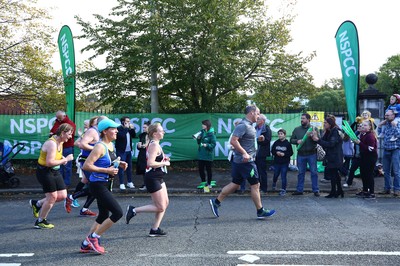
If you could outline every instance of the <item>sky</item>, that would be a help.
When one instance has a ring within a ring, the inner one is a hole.
[[[314,85],[320,86],[331,78],[341,78],[341,73],[335,39],[336,32],[341,23],[350,19],[356,26],[358,31],[360,50],[360,74],[365,75],[376,72],[386,62],[389,57],[400,53],[400,36],[397,30],[400,20],[398,13],[400,5],[397,1],[391,0],[298,0],[292,8],[283,8],[287,0],[264,0],[269,7],[274,18],[286,12],[297,16],[290,28],[293,41],[287,48],[288,53],[297,53],[302,52],[304,56],[316,51],[316,57],[306,65],[314,79]],[[74,35],[79,35],[80,27],[76,22],[75,15],[79,15],[86,21],[94,19],[92,14],[100,14],[106,16],[117,2],[113,0],[102,1],[94,0],[74,0],[64,1],[38,0],[38,6],[46,8],[53,8],[48,12],[54,17],[50,24],[58,30],[64,25],[69,25]],[[91,55],[87,52],[81,55],[80,50],[86,45],[85,41],[74,39],[77,65]],[[54,68],[61,69],[58,54],[54,56],[53,63]],[[54,36],[54,42],[57,42],[58,31]],[[102,64],[101,59],[94,64]]]

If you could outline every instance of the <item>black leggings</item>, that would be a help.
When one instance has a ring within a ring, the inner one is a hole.
[[[375,153],[362,153],[360,157],[360,173],[363,185],[363,191],[365,192],[369,192],[370,194],[374,194],[374,175],[373,171],[375,167],[377,159],[377,154]]]
[[[90,193],[97,199],[97,202],[99,213],[96,219],[96,223],[100,224],[108,218],[115,223],[123,216],[123,212],[121,207],[107,187],[109,186],[108,182],[89,182]],[[111,212],[111,216],[109,216],[109,212]]]
[[[83,207],[84,208],[89,208],[95,199],[95,197],[91,195],[89,189],[89,185],[81,182],[79,182],[76,188],[74,193],[72,194],[72,198],[75,199],[82,197],[87,196],[87,199]]]
[[[206,170],[207,174],[207,184],[210,185],[212,180],[212,161],[199,160],[198,163],[200,177],[202,182],[205,182],[206,180],[205,174],[204,170]]]
[[[326,176],[330,178],[331,184],[331,189],[330,194],[336,196],[342,194],[343,192],[341,184],[341,179],[338,172],[339,170],[339,168],[325,168],[325,170]]]

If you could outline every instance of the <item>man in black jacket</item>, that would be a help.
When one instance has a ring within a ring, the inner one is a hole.
[[[127,182],[127,187],[130,188],[135,188],[135,187],[132,181],[132,138],[136,138],[136,133],[134,128],[130,121],[129,117],[124,116],[120,120],[122,125],[118,127],[117,139],[115,143],[116,145],[116,150],[117,156],[121,157],[121,161],[124,161],[128,163],[128,166],[126,170]],[[126,188],[124,181],[124,171],[120,168],[118,173],[120,185],[120,190],[125,190]]]
[[[264,114],[260,114],[260,115],[256,122],[256,128],[257,145],[258,147],[255,161],[259,175],[260,181],[260,190],[265,193],[267,193],[268,186],[267,183],[267,163],[266,159],[270,154],[270,145],[272,134],[271,130],[268,125],[265,124],[266,120],[266,116]]]

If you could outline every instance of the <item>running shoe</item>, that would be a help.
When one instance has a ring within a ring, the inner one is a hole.
[[[126,224],[129,224],[130,220],[135,216],[136,216],[136,214],[135,207],[130,205],[127,206],[127,211],[125,217],[126,220]]]
[[[144,191],[147,189],[145,185],[143,185],[139,187],[139,190]]]
[[[40,223],[37,219],[34,226],[34,227],[38,229],[53,229],[55,225],[48,223],[46,219],[43,219]]]
[[[214,199],[210,199],[209,201],[211,208],[212,211],[215,217],[219,217],[218,210],[218,209],[220,206],[220,204],[216,204]]]
[[[268,210],[263,208],[260,212],[257,212],[257,219],[263,219],[267,217],[273,216],[275,214],[275,210]]]
[[[32,200],[32,198],[29,202],[30,205],[32,209],[33,216],[36,218],[40,217],[39,216],[39,214],[41,207],[37,207],[37,205],[36,205],[38,201],[39,200]]]
[[[160,228],[159,228],[156,230],[151,229],[149,235],[149,237],[160,237],[165,236],[168,234]]]
[[[91,247],[91,245],[84,245],[82,241],[80,249],[80,253],[91,253],[95,252]]]
[[[79,208],[80,206],[80,205],[77,199],[74,199],[72,202],[71,206],[75,208]]]
[[[98,239],[98,238],[93,237],[90,235],[86,237],[86,241],[89,242],[89,245],[96,253],[103,254],[105,253],[105,251],[104,247],[100,246]]]
[[[64,201],[64,207],[67,213],[70,213],[71,211],[71,207],[72,201],[69,197],[69,195],[67,195],[66,199]]]
[[[88,209],[84,211],[83,212],[81,208],[80,212],[80,216],[87,216],[92,217],[97,216],[97,213],[94,212]]]

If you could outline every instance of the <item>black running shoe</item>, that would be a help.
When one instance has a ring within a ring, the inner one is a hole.
[[[159,228],[156,230],[151,229],[149,235],[149,237],[158,237],[165,236],[168,234],[160,228]]]
[[[130,220],[135,216],[136,216],[136,214],[135,207],[130,205],[127,206],[127,211],[125,217],[126,220],[126,224],[129,224]]]

